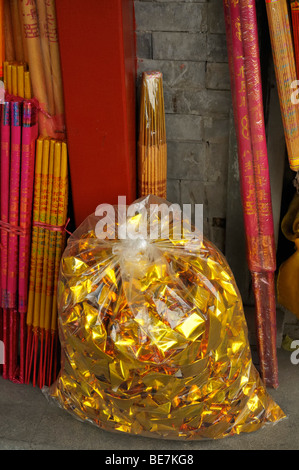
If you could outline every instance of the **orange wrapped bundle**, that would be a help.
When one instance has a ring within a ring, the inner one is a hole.
[[[159,438],[189,440],[222,438],[230,435],[254,431],[267,423],[274,423],[286,416],[268,394],[252,362],[241,298],[228,265],[221,253],[183,218],[181,212],[162,199],[149,196],[139,200],[128,208],[120,206],[116,214],[107,209],[105,218],[93,214],[71,235],[62,259],[58,290],[59,332],[62,349],[61,373],[55,383],[44,391],[47,396],[81,420],[90,422],[103,429]],[[98,229],[105,226],[104,233]]]
[[[138,149],[138,186],[139,198],[151,194],[160,197],[166,198],[167,188],[167,152],[164,103],[163,84],[162,72],[156,71],[142,73],[142,80],[140,118]]]

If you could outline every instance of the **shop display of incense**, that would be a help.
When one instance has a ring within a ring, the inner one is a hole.
[[[276,388],[278,384],[278,371],[276,347],[276,305],[274,275],[276,267],[276,259],[269,170],[263,111],[256,15],[254,1],[242,1],[238,2],[223,0],[226,23],[226,29],[235,122],[238,145],[239,164],[248,264],[252,277],[255,300],[257,333],[261,372],[266,384]]]
[[[60,263],[65,248],[68,201],[68,162],[61,69],[54,0],[0,0],[0,77],[4,79],[7,100],[1,105],[0,202],[0,232],[1,254],[0,289],[0,338],[5,344],[5,363],[1,371],[4,378],[41,387],[50,386],[57,377],[59,353],[58,321],[63,345],[69,355],[52,393],[62,406],[106,429],[163,437],[195,439],[214,438],[259,428],[266,422],[279,420],[284,414],[268,396],[251,362],[240,300],[231,274],[220,254],[206,240],[201,246],[203,257],[184,243],[179,247],[170,240],[170,253],[151,250],[151,257],[135,264],[127,278],[125,256],[110,262],[115,253],[107,246],[93,250],[94,234],[90,228],[69,245],[62,266],[62,277],[58,283]],[[251,271],[256,307],[257,331],[262,379],[269,386],[278,387],[278,372],[276,352],[275,250],[269,173],[263,111],[255,0],[224,0],[227,39],[238,146],[242,198],[246,234],[248,265]],[[138,189],[140,197],[154,195],[167,198],[167,147],[162,72],[155,71],[142,74],[138,146]],[[287,147],[291,169],[299,171],[299,115],[291,100],[291,85],[297,76],[286,0],[266,0],[272,47]],[[292,2],[293,26],[296,21],[297,2]],[[232,325],[228,338],[222,339],[228,324]],[[60,300],[60,316],[58,320],[57,301]]]
[[[138,186],[139,196],[144,196],[151,194],[165,198],[167,189],[166,183],[167,177],[167,153],[163,88],[162,77],[162,72],[144,72],[142,78],[140,116],[138,150]]]
[[[296,82],[297,76],[295,58],[288,7],[287,0],[266,0],[266,4],[269,27],[276,78],[286,143],[288,153],[290,168],[294,171],[299,171],[299,118],[298,105],[292,101],[292,95],[297,90]],[[295,51],[298,47],[298,41],[296,38],[296,27],[294,30],[294,37]],[[293,20],[296,20],[297,14],[292,5],[293,16]],[[291,85],[295,82],[295,88]]]
[[[57,281],[60,261],[65,245],[65,227],[67,216],[68,190],[68,172],[67,149],[66,143],[48,138],[39,137],[37,141],[33,212],[33,225],[31,245],[31,255],[27,320],[26,375],[26,383],[32,380],[33,384],[42,387],[46,384],[49,385],[56,376],[57,366],[57,304],[56,297]]]

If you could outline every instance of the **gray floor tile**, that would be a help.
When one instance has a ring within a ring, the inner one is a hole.
[[[268,425],[256,432],[228,438],[216,441],[201,441],[193,442],[153,439],[103,431],[88,423],[83,423],[76,419],[67,412],[47,400],[41,390],[30,385],[20,385],[4,380],[0,377],[0,450],[102,450],[110,451],[115,450],[146,450],[161,451],[182,450],[188,452],[196,450],[269,450],[282,449],[299,450],[299,365],[295,366],[291,364],[290,353],[279,349],[279,365],[280,385],[277,390],[269,389],[269,393],[280,406],[288,417],[274,426]]]

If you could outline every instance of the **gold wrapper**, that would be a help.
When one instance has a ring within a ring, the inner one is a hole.
[[[166,220],[161,217],[150,217],[150,204],[170,204],[163,200],[149,197],[137,201],[136,207],[142,210],[142,216],[127,217],[127,233],[147,215],[150,223],[170,224],[170,237],[157,239],[142,238],[135,240],[119,238],[99,240],[96,235],[97,216],[90,216],[70,238],[62,259],[58,290],[59,332],[62,349],[62,360],[60,376],[47,392],[57,403],[80,419],[89,421],[102,429],[167,439],[216,439],[243,432],[255,431],[267,423],[275,423],[286,416],[268,394],[252,361],[242,303],[234,278],[222,254],[207,240],[195,233],[192,239],[186,229],[182,240],[171,236],[181,221],[176,214]],[[113,231],[108,222],[107,234]]]

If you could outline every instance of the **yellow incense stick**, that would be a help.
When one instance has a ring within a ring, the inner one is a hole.
[[[31,99],[32,95],[30,87],[30,74],[27,70],[27,64],[23,62],[12,62],[6,61],[3,63],[4,77],[4,86],[8,93],[22,98]]]
[[[12,94],[15,96],[19,95],[18,94],[18,86],[17,69],[17,65],[13,64],[15,65],[12,65],[12,86],[11,84],[12,90]]]
[[[13,65],[9,64],[7,66],[7,79],[6,77],[7,85],[7,90],[10,95],[12,92],[12,66]]]
[[[44,235],[43,240],[43,251],[41,273],[40,298],[39,315],[40,343],[39,384],[41,388],[44,384],[42,371],[44,368],[45,355],[44,354],[45,312],[46,296],[47,265],[48,259],[48,251],[49,231],[46,224],[43,231]],[[51,203],[54,159],[53,153],[51,150],[51,143],[49,138],[46,138],[44,142],[43,151],[48,155],[48,174],[44,193],[45,203],[45,209],[40,219],[40,221],[43,225],[48,223]]]
[[[25,71],[24,76],[24,89],[25,99],[31,99],[32,97],[31,81],[30,77],[30,73],[29,71]]]
[[[35,290],[34,301],[33,328],[41,327],[40,321],[41,321],[40,311],[41,297],[41,292],[43,272],[43,258],[44,254],[45,232],[45,228],[41,226],[38,231],[38,239],[36,261],[36,270],[34,292]],[[43,140],[42,162],[41,185],[39,215],[39,223],[45,224],[46,220],[47,202],[47,188],[48,182],[49,160],[49,151],[50,145],[48,139]]]
[[[8,88],[7,81],[7,76],[8,72],[7,69],[8,65],[8,61],[4,61],[3,66],[3,78],[5,90],[9,89]]]
[[[18,65],[17,68],[17,92],[19,97],[24,98],[25,96],[25,78],[24,74],[25,72],[24,68],[25,69],[24,65]]]
[[[62,144],[61,163],[60,178],[59,199],[58,208],[57,225],[60,227],[66,224],[66,218],[68,202],[68,167],[67,150],[67,146],[64,141]],[[56,330],[57,318],[57,287],[59,272],[60,261],[64,247],[65,232],[58,230],[56,238],[56,247],[55,260],[54,279],[53,294],[52,311],[51,330],[54,331]]]
[[[53,299],[53,292],[54,278],[55,264],[56,242],[56,236],[57,234],[54,230],[50,230],[49,248],[48,255],[48,271],[46,295],[45,327],[48,331],[51,326],[52,305]],[[56,141],[54,147],[54,171],[52,191],[50,225],[57,226],[59,200],[60,180],[61,157],[61,153],[62,149],[61,142]]]
[[[41,327],[45,329],[46,323],[45,325],[46,302],[47,284],[48,270],[49,250],[50,232],[48,228],[45,232],[44,254],[43,263],[43,275],[42,279],[41,300],[41,304],[40,308],[42,320],[41,323]],[[50,142],[49,167],[48,178],[47,197],[46,220],[46,224],[50,225],[52,197],[53,182],[54,170],[54,149],[55,143],[52,139]]]
[[[38,238],[39,228],[34,223],[38,223],[39,219],[41,188],[42,158],[43,154],[43,138],[38,138],[36,144],[36,155],[34,183],[34,193],[33,212],[33,226],[32,231],[31,252],[30,269],[29,284],[28,301],[27,320],[27,325],[32,325],[33,321],[34,303],[36,268],[37,252]]]

